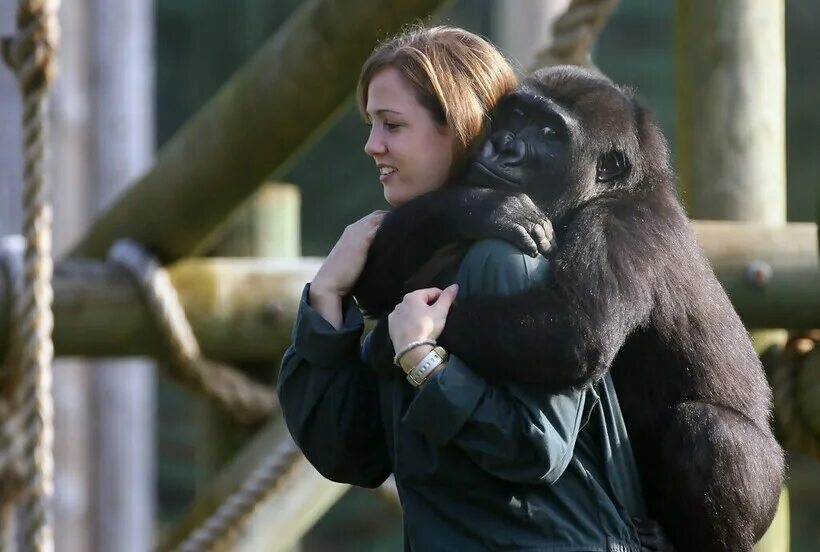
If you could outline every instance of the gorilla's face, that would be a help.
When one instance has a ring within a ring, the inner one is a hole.
[[[580,205],[613,190],[630,186],[635,180],[631,160],[638,149],[633,101],[605,78],[591,71],[583,72],[579,79],[579,68],[572,68],[573,86],[567,86],[564,67],[536,73],[500,102],[494,112],[486,141],[474,153],[466,176],[470,185],[526,193],[554,221]]]

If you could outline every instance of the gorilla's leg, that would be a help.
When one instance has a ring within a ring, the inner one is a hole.
[[[755,541],[761,537],[774,515],[781,489],[783,458],[780,448],[768,433],[759,430],[749,419],[729,408],[700,402],[687,402],[676,405],[667,426],[662,431],[660,447],[660,463],[653,468],[660,471],[651,478],[658,486],[648,491],[654,498],[655,515],[679,550],[735,552],[751,551]]]

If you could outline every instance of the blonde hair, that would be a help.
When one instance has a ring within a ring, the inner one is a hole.
[[[366,118],[368,86],[376,73],[386,68],[396,68],[412,88],[419,104],[427,110],[438,124],[449,126],[454,135],[454,170],[462,165],[474,140],[484,132],[489,113],[502,96],[510,92],[517,84],[515,73],[503,55],[488,41],[464,29],[446,26],[427,28],[415,26],[378,45],[362,67],[357,90],[357,103],[361,115]]]

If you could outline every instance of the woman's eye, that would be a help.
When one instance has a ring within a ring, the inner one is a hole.
[[[383,125],[385,129],[389,130],[390,131],[397,129],[401,126],[400,125],[395,123],[385,122]]]

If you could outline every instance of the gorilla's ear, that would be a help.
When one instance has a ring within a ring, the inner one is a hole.
[[[630,167],[623,152],[613,150],[599,157],[596,172],[596,180],[599,182],[609,182],[618,178],[627,173]]]

